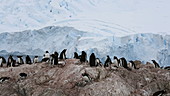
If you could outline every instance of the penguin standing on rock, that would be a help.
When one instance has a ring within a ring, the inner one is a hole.
[[[80,57],[81,64],[83,62],[85,62],[87,61],[87,55],[85,51],[82,51],[82,53]]]
[[[107,58],[104,64],[104,67],[109,67],[110,65],[111,63],[112,65],[112,62],[108,54],[107,57]]]
[[[52,53],[52,57],[51,64],[53,65],[57,65],[58,63],[58,53],[56,52],[55,51],[53,55]]]
[[[18,57],[17,62],[19,65],[24,64],[24,62],[22,58],[22,56],[16,56]]]
[[[154,60],[150,60],[153,62],[155,68],[160,68],[159,64]]]
[[[30,55],[27,55],[25,61],[26,64],[32,64],[31,59],[29,56]]]
[[[120,66],[119,63],[120,65],[120,61],[115,55],[113,59],[114,59],[114,64],[118,66]]]
[[[127,66],[127,62],[125,58],[123,57],[121,58],[120,59],[120,65],[125,68],[129,67]]]
[[[130,67],[133,69],[137,69],[135,64],[132,60],[128,62],[130,62]]]
[[[93,52],[90,56],[89,62],[91,67],[97,66],[95,65],[96,63],[96,58],[94,53]]]
[[[2,56],[0,56],[1,59],[2,57],[2,63],[6,63],[6,59]]]
[[[99,58],[95,58],[97,59],[95,60],[96,64],[95,65],[97,66],[101,66],[102,68],[102,63]]]
[[[2,64],[3,61],[1,57],[0,58],[0,66],[3,67],[3,62]]]
[[[7,67],[12,67],[14,63],[14,60],[11,54],[8,58],[7,65]]]
[[[50,60],[50,53],[47,51],[46,51],[42,60],[42,62],[49,62]]]
[[[59,59],[63,60],[61,59],[66,59],[66,53],[67,49],[64,49],[60,54],[60,55]]]
[[[76,52],[74,52],[74,57],[72,58],[79,59],[78,53]]]
[[[35,56],[33,60],[33,62],[34,64],[40,62],[38,60],[38,56]]]
[[[125,68],[130,71],[131,69],[127,66],[127,62],[125,58],[123,57],[121,58],[120,59],[120,64]]]
[[[3,63],[6,63],[6,61],[4,57],[2,56],[0,56],[0,66],[3,67]]]
[[[58,63],[58,53],[56,52],[54,52],[54,65],[57,65]]]

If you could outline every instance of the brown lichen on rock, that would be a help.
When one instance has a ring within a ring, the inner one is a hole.
[[[66,59],[65,62],[66,64],[62,67],[56,66],[52,66],[47,63],[39,63],[31,65],[23,65],[18,67],[6,68],[0,68],[0,77],[10,77],[10,79],[1,83],[0,86],[0,96],[150,96],[155,92],[161,90],[166,90],[167,93],[163,96],[168,96],[170,93],[170,71],[162,69],[148,67],[148,65],[141,64],[141,61],[134,61],[139,69],[134,69],[130,71],[124,68],[119,67],[115,70],[111,70],[107,68],[99,67],[91,67],[86,64],[81,64],[78,59]],[[22,72],[29,74],[25,79],[21,79],[18,75]],[[87,76],[82,76],[85,72]]]

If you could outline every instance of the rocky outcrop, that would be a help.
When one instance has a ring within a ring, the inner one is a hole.
[[[140,64],[138,65],[139,69],[130,71],[120,67],[116,69],[112,69],[100,67],[91,67],[87,64],[80,64],[78,59],[67,59],[64,66],[59,65],[55,66],[52,66],[47,63],[40,63],[29,65],[25,64],[18,67],[4,68],[0,68],[0,77],[10,77],[10,79],[0,83],[0,96],[150,96],[154,93],[161,90],[166,90],[166,92],[163,96],[170,96],[170,71],[168,70],[149,67],[146,65]],[[18,74],[22,72],[27,73],[28,76],[25,78],[20,78]]]

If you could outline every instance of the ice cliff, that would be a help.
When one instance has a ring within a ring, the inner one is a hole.
[[[124,57],[128,60],[140,60],[144,62],[150,61],[150,60],[154,59],[162,65],[160,66],[165,66],[169,65],[170,59],[170,36],[168,35],[163,35],[148,33],[134,34],[126,36],[120,37],[118,37],[114,36],[114,33],[110,36],[99,33],[94,33],[82,31],[77,30],[71,27],[64,27],[51,26],[36,30],[29,30],[21,32],[7,33],[1,33],[0,36],[0,44],[1,44],[0,48],[1,52],[0,55],[11,54],[8,52],[20,52],[24,54],[34,55],[38,55],[42,56],[45,51],[47,50],[51,53],[55,51],[60,52],[65,48],[68,49],[67,52],[67,56],[68,58],[72,58],[75,51],[79,53],[80,54],[83,50],[87,52],[88,56],[93,52],[97,55],[95,56],[98,57],[104,61],[106,56],[106,55],[110,55],[112,59],[114,55],[115,56],[120,57]]]

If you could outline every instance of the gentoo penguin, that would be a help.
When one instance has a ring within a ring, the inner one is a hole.
[[[46,51],[42,60],[42,62],[49,62],[50,60],[50,53],[47,51]]]
[[[0,59],[0,66],[3,67],[3,60],[1,56]]]
[[[150,60],[153,62],[155,68],[160,68],[159,64],[154,60]]]
[[[107,58],[104,64],[104,67],[109,67],[112,62],[108,54],[107,57]]]
[[[3,67],[3,63],[6,63],[6,61],[4,57],[2,56],[0,56],[0,66]]]
[[[101,66],[102,68],[102,63],[99,58],[96,58],[96,64],[94,65],[99,66]]]
[[[2,63],[6,63],[6,59],[2,56],[1,55],[2,61]]]
[[[7,65],[7,67],[12,67],[13,65],[14,60],[11,54],[8,58]]]
[[[51,61],[51,65],[54,65],[54,54],[51,54],[51,57],[50,55],[51,59],[50,58]]]
[[[135,69],[137,69],[135,64],[132,60],[128,62],[130,62],[130,68]]]
[[[95,66],[96,62],[96,58],[94,53],[93,52],[90,56],[89,61],[90,66],[93,67]]]
[[[170,66],[168,66],[163,69],[170,70]]]
[[[118,66],[120,66],[119,63],[120,65],[120,61],[115,55],[113,59],[114,59],[114,62],[113,63]]]
[[[80,57],[80,61],[82,62],[86,62],[87,60],[87,55],[85,51],[82,51],[82,53]]]
[[[25,61],[26,64],[32,64],[31,59],[29,56],[30,55],[27,55]]]
[[[38,56],[35,56],[33,60],[33,62],[34,64],[40,62],[38,60]]]
[[[19,65],[24,64],[24,62],[22,58],[22,56],[16,56],[18,57],[17,62]]]
[[[16,60],[13,59],[12,66],[15,67],[16,65]]]
[[[74,57],[72,58],[79,59],[78,53],[76,52],[74,52]]]
[[[0,79],[0,83],[1,83],[5,81],[10,79],[10,77],[1,77]]]
[[[121,58],[120,59],[120,65],[125,68],[128,68],[126,59],[123,57]]]
[[[52,59],[51,60],[51,65],[57,65],[58,63],[58,53],[57,52],[53,52],[55,53],[51,55]]]
[[[153,92],[153,96],[163,96],[163,94],[166,94],[166,90],[160,90],[162,91],[158,91],[154,93]]]
[[[90,74],[84,73],[82,75],[84,81],[86,82],[90,82],[91,80],[90,76],[88,75]]]
[[[26,78],[27,76],[27,74],[25,73],[21,73],[19,74],[20,78]]]
[[[62,59],[60,60],[65,59],[66,59],[66,53],[67,49],[64,49],[60,54],[59,59]]]

